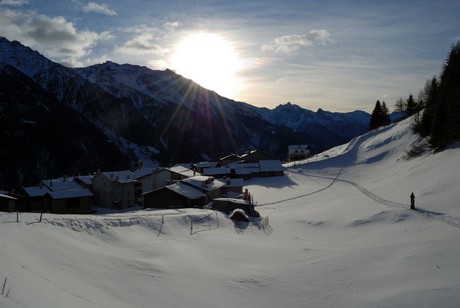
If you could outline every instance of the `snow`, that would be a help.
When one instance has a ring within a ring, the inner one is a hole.
[[[41,197],[47,194],[50,190],[45,186],[33,186],[31,187],[24,187],[24,191],[26,192],[29,197]]]
[[[73,198],[92,197],[93,193],[87,189],[85,188],[82,188],[78,189],[73,189],[57,191],[52,191],[48,193],[53,199],[60,199]]]
[[[50,190],[53,191],[58,191],[74,189],[80,189],[82,188],[78,183],[74,181],[70,178],[60,178],[58,179],[52,179],[42,180],[42,184]]]
[[[131,171],[127,170],[121,170],[123,171],[118,171],[102,172],[101,174],[105,176],[107,179],[121,183],[129,183],[136,182],[134,175]]]
[[[214,178],[205,176],[192,176],[194,177],[187,178],[182,180],[183,182],[195,187],[201,189],[208,191],[210,191],[218,189],[221,187],[226,185],[226,183]]]
[[[196,189],[186,184],[179,182],[173,184],[166,186],[166,188],[181,195],[191,199],[197,199],[207,196]]]
[[[177,166],[171,166],[173,167],[169,168],[170,171],[184,176],[187,177],[191,177],[195,175],[195,172],[192,170],[183,166],[175,165]]]
[[[257,204],[256,210],[263,216],[249,223],[234,223],[223,214],[209,210],[190,209],[133,211],[95,215],[59,215],[45,214],[39,223],[39,214],[21,213],[17,224],[16,213],[0,213],[0,282],[7,278],[8,297],[0,294],[0,308],[31,307],[270,307],[457,307],[460,300],[460,250],[459,241],[460,229],[459,184],[460,178],[460,144],[456,144],[440,153],[427,152],[418,157],[405,159],[407,151],[420,140],[410,132],[410,121],[404,121],[358,137],[350,143],[295,164],[286,165],[286,177],[257,178],[244,182]],[[412,191],[416,194],[416,211],[409,210],[409,196]]]

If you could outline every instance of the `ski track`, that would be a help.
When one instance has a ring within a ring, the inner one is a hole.
[[[378,196],[355,182],[349,180],[339,179],[339,177],[345,167],[342,167],[334,178],[328,176],[324,176],[309,174],[303,174],[304,176],[321,178],[326,179],[332,180],[330,184],[318,190],[305,194],[300,195],[282,200],[274,202],[259,204],[258,206],[272,205],[277,204],[311,195],[324,191],[331,187],[334,183],[338,181],[352,185],[362,193],[371,199],[380,204],[395,208],[408,209],[408,205],[407,204],[395,202],[390,200],[384,199]],[[441,222],[452,226],[460,229],[460,217],[455,216],[444,213],[438,212],[429,211],[421,208],[417,208],[414,212],[430,220]],[[294,171],[288,170],[286,171],[294,174]]]

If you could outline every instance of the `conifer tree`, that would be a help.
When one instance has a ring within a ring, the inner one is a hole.
[[[455,141],[460,140],[460,41],[455,45],[453,45],[440,77],[438,90],[436,94],[437,98],[435,108],[434,106],[432,114],[431,139],[431,143],[433,147],[441,148]]]
[[[439,84],[437,79],[435,75],[431,80],[428,80],[423,91],[423,96],[421,97],[423,110],[419,128],[418,127],[418,131],[423,137],[431,135],[433,122],[433,114],[436,107],[438,97],[437,96]]]
[[[386,101],[382,101],[381,107],[382,109],[382,123],[385,127],[385,125],[389,125],[391,123],[389,110],[385,102]]]
[[[406,102],[406,108],[405,112],[407,117],[408,117],[416,113],[417,111],[417,105],[415,100],[412,94],[412,92],[409,96],[409,97]]]
[[[378,99],[371,115],[369,127],[369,130],[375,129],[382,126],[389,124],[388,110],[385,104],[383,109],[382,105]],[[386,114],[384,109],[386,109]]]
[[[448,116],[446,124],[447,142],[449,143],[460,140],[460,40],[456,45],[452,47],[448,60],[442,75],[441,76],[441,82],[440,95],[446,102],[446,112]]]

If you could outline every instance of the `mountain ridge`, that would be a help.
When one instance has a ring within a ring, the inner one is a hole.
[[[317,152],[348,141],[357,131],[364,132],[367,128],[368,115],[363,112],[357,121],[346,120],[350,115],[320,111],[316,113],[302,108],[300,121],[294,127],[292,118],[286,116],[293,105],[281,105],[272,110],[257,107],[223,97],[170,70],[157,71],[141,66],[108,62],[83,68],[68,68],[52,61],[18,42],[11,42],[4,38],[0,38],[0,63],[9,65],[38,85],[59,104],[82,115],[82,121],[86,121],[105,136],[109,144],[115,145],[128,160],[132,169],[138,161],[153,165],[206,160],[215,160],[230,153],[241,153],[255,149],[265,152],[275,158],[284,159],[287,155],[288,144],[309,144]],[[348,136],[343,135],[343,131],[351,131],[354,125],[359,128]],[[52,176],[62,175],[67,170],[57,170]],[[8,87],[21,87],[13,82]],[[11,155],[7,147],[4,155]],[[30,91],[28,86],[22,91]],[[8,104],[14,103],[12,97]],[[100,150],[104,152],[105,143]],[[76,155],[75,160],[81,159]]]

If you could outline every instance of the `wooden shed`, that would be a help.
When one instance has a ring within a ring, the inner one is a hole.
[[[254,205],[248,200],[229,198],[218,198],[213,200],[213,208],[219,211],[226,213],[230,213],[236,210],[237,209],[243,210],[248,216],[253,217],[257,217],[258,215],[254,208]]]
[[[52,213],[59,213],[86,214],[91,213],[92,200],[93,194],[88,189],[82,188],[84,189],[77,189],[58,191],[54,191],[48,192],[46,196],[47,202],[46,208]]]
[[[200,191],[188,185],[181,182],[179,182],[166,186],[143,194],[143,204],[144,208],[186,208],[203,207],[206,203],[206,195]]]

